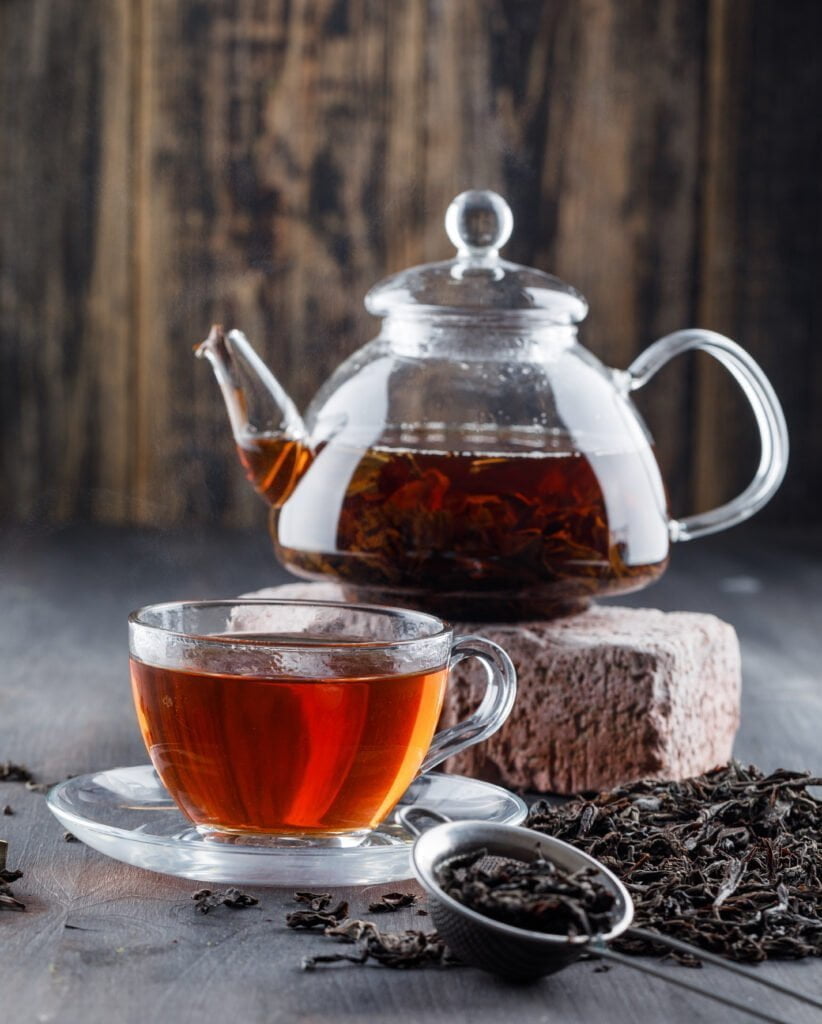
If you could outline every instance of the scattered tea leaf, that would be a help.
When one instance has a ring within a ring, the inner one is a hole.
[[[313,970],[318,964],[345,961],[360,965],[372,960],[393,969],[405,969],[431,965],[445,966],[456,962],[450,955],[438,933],[409,930],[399,933],[381,932],[373,922],[349,920],[324,932],[327,936],[341,942],[356,944],[357,954],[336,953],[305,957],[302,962],[303,970]]]
[[[14,896],[9,886],[4,884],[0,884],[0,910],[25,911],[25,904]]]
[[[63,837],[64,841],[68,843],[75,843],[80,842],[77,836],[69,831],[65,831]]]
[[[29,783],[34,781],[34,776],[25,766],[17,764],[13,762],[8,761],[0,763],[0,781]]]
[[[602,793],[592,800],[576,800],[556,807],[542,801],[532,808],[528,821],[529,828],[567,841],[596,857],[621,878],[634,899],[636,926],[650,928],[741,962],[822,956],[822,805],[807,790],[822,783],[806,773],[781,770],[766,776],[758,768],[733,762],[703,775],[679,782],[645,780]],[[617,949],[634,954],[664,953],[664,949],[643,938],[622,937],[614,943]]]
[[[235,888],[229,888],[223,895],[222,904],[232,909],[239,909],[256,905],[259,903],[258,899]]]
[[[25,788],[29,791],[39,793],[46,793],[57,783],[37,782],[30,780],[25,780]]]
[[[2,812],[4,816],[11,816],[15,813],[13,809],[10,805],[6,804],[3,808],[3,812]]]
[[[308,891],[297,891],[294,895],[294,900],[299,903],[308,904],[312,911],[323,911],[331,903],[332,897],[332,893],[316,893]]]
[[[208,913],[211,909],[221,906],[225,906],[231,909],[242,909],[256,905],[259,901],[254,897],[245,893],[234,887],[230,887],[223,892],[214,892],[208,889],[201,889],[193,894],[192,898],[196,903],[198,911],[204,914]]]
[[[48,792],[57,783],[53,782],[38,782],[32,773],[27,767],[9,761],[0,763],[0,781],[23,783],[28,791],[42,793]],[[66,779],[73,778],[69,774]],[[4,814],[8,812],[4,808]]]
[[[0,839],[0,910],[6,910],[21,911],[25,910],[25,904],[14,896],[8,883],[15,881],[21,877],[24,872],[17,870],[12,871],[6,868],[8,847],[8,842]]]
[[[345,961],[360,965],[372,960],[391,968],[407,968],[431,964],[442,965],[454,962],[437,933],[412,930],[400,933],[382,933],[373,922],[347,918],[349,904],[341,899],[333,909],[328,909],[332,897],[330,893],[297,892],[294,897],[295,901],[309,905],[309,910],[291,912],[286,918],[287,927],[306,929],[322,929],[324,935],[339,942],[357,945],[357,952],[321,954],[305,957],[302,961],[303,970],[313,970],[319,965]],[[413,893],[390,892],[369,906],[373,912],[384,912],[414,905],[417,898]],[[423,910],[417,910],[422,914],[428,914]]]
[[[286,917],[286,925],[291,928],[300,929],[329,928],[337,925],[346,919],[348,912],[348,903],[342,899],[333,909],[313,909],[291,912]],[[316,898],[313,902],[319,902]],[[323,903],[323,908],[327,904]]]
[[[393,912],[397,910],[415,905],[417,901],[417,894],[409,892],[391,892],[382,895],[379,900],[369,904],[368,909],[370,913],[378,913]]]

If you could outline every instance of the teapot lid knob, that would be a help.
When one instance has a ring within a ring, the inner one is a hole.
[[[469,190],[460,194],[450,204],[445,215],[445,227],[449,238],[462,257],[493,257],[510,238],[513,228],[513,217],[511,209],[503,197],[491,190]]]
[[[398,272],[378,283],[368,293],[364,302],[370,313],[382,317],[409,312],[428,317],[456,314],[460,316],[489,314],[495,317],[510,312],[544,323],[573,324],[583,320],[588,309],[586,300],[575,289],[552,275],[502,259],[498,251],[510,238],[513,228],[513,215],[506,200],[494,191],[477,189],[463,192],[450,203],[445,216],[445,229],[457,252],[455,258],[414,266]]]

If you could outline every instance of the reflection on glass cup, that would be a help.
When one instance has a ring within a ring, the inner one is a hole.
[[[436,617],[408,610],[307,601],[233,600],[162,604],[141,609],[129,617],[132,690],[141,731],[152,762],[173,799],[198,828],[217,837],[267,837],[266,842],[342,845],[358,843],[389,814],[415,776],[496,732],[510,713],[516,690],[515,671],[506,653],[493,642],[474,636],[455,637],[451,629]],[[482,661],[489,681],[482,702],[468,719],[434,735],[451,666],[470,656]]]

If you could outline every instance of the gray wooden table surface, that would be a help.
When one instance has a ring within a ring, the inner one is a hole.
[[[18,784],[0,783],[0,806],[10,804],[14,816],[0,816],[0,837],[10,841],[10,864],[26,871],[13,888],[28,905],[27,913],[0,913],[0,1021],[105,1024],[225,1020],[240,1024],[329,1021],[565,1022],[623,1024],[748,1021],[748,1017],[618,967],[601,974],[586,962],[529,987],[513,987],[471,969],[400,971],[342,965],[308,974],[299,970],[302,955],[333,949],[321,936],[289,932],[282,921],[291,904],[291,891],[253,888],[259,908],[198,914],[190,897],[198,883],[160,876],[114,862],[78,843],[66,843],[42,796]],[[8,530],[0,544],[0,760],[24,762],[43,780],[147,760],[135,723],[128,690],[125,618],[139,604],[176,598],[226,596],[283,580],[262,535],[129,533],[102,529],[53,531]],[[743,720],[736,755],[766,768],[822,769],[822,533],[772,532],[747,525],[727,535],[676,549],[672,567],[658,586],[624,603],[717,613],[738,628],[744,666]],[[822,961],[762,965],[756,970],[822,996]],[[799,1024],[819,1023],[819,1012],[753,989],[750,1000]],[[708,967],[688,974],[708,986],[744,994],[743,984]],[[380,887],[342,892],[359,912]],[[396,928],[417,927],[426,920],[410,912],[391,918]]]

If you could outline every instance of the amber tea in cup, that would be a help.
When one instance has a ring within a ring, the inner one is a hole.
[[[359,842],[390,813],[416,775],[496,731],[507,716],[514,698],[515,676],[509,659],[496,645],[475,636],[456,638],[438,618],[406,610],[316,602],[238,600],[158,605],[132,614],[130,621],[131,680],[138,721],[153,765],[177,805],[202,831],[219,836],[267,837],[265,841],[338,845]],[[451,664],[474,655],[485,663],[489,681],[486,696],[474,716],[434,736]]]
[[[281,830],[336,831],[378,823],[405,791],[429,747],[442,703],[447,673],[445,668],[393,677],[360,675],[298,682],[286,677],[243,676],[155,668],[132,659],[132,677],[141,730],[156,767],[167,786],[191,819],[226,830],[241,832],[271,827]]]

